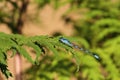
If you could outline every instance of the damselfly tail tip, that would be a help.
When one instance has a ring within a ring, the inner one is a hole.
[[[93,57],[98,61],[101,61],[101,59],[99,55],[95,53],[93,53]]]

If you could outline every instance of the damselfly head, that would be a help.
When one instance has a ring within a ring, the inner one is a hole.
[[[67,45],[71,47],[73,47],[73,45],[69,40],[62,37],[58,40],[61,42],[66,45]]]

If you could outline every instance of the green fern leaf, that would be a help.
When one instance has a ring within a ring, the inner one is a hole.
[[[38,65],[38,59],[40,56],[42,52],[41,48],[37,45],[35,43],[29,42],[24,45],[26,45],[31,47],[35,50],[36,54],[36,58],[35,61]]]
[[[18,45],[17,50],[21,55],[22,55],[29,61],[34,64],[34,62],[31,57],[25,49],[19,46]]]
[[[6,65],[7,63],[6,61],[7,57],[6,59],[6,54],[4,54],[0,49],[0,63]]]

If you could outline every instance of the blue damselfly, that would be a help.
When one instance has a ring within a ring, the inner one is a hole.
[[[70,47],[78,49],[82,51],[87,54],[91,55],[92,56],[97,60],[100,61],[101,60],[98,54],[92,52],[83,48],[79,47],[79,46],[72,43],[67,39],[62,37],[60,37],[59,40],[60,42]]]

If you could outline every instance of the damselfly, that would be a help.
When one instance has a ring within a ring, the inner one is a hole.
[[[91,52],[90,51],[80,47],[79,46],[72,43],[67,39],[62,37],[60,37],[59,41],[64,44],[70,47],[72,47],[80,50],[86,53],[87,54],[91,55],[92,56],[97,60],[100,61],[101,60],[98,54]]]

